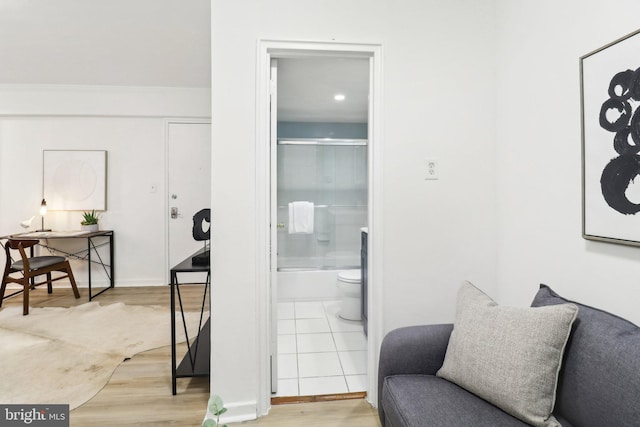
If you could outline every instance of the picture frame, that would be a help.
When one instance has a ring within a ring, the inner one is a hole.
[[[107,207],[106,201],[107,151],[103,150],[43,150],[43,197],[46,201],[48,210],[83,211],[93,210],[100,211],[105,211]]]
[[[640,246],[640,29],[581,57],[580,62],[582,147],[582,235],[584,239],[627,245]]]

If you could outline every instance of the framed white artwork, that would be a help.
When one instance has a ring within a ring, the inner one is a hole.
[[[93,210],[102,211],[106,210],[106,180],[107,152],[103,150],[43,150],[43,197],[46,201],[49,210]]]
[[[583,237],[587,239],[640,246],[640,31],[636,31],[580,58],[581,84],[582,142]]]

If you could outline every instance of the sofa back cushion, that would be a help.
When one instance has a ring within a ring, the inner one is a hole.
[[[542,285],[532,304],[534,307],[570,303],[578,304],[579,310],[565,352],[565,359],[560,376],[555,411],[572,424],[580,427],[625,426],[639,426],[640,419],[640,328],[632,323],[607,312],[568,300],[560,296],[545,285]]]
[[[500,306],[488,296],[469,282],[464,282],[459,291],[454,326],[450,338],[443,365],[436,375],[448,380],[495,405],[507,413],[531,425],[539,427],[556,427],[560,425],[552,415],[556,394],[556,387],[564,349],[578,309],[573,303],[537,308]]]

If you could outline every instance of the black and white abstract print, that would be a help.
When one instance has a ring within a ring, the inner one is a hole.
[[[607,131],[612,133],[612,149],[618,154],[605,166],[600,179],[602,194],[607,204],[617,212],[627,215],[634,215],[640,212],[640,204],[630,201],[626,194],[628,187],[640,173],[640,121],[640,68],[633,70],[629,69],[616,73],[609,83],[608,92],[609,98],[602,104],[599,117],[599,125]]]
[[[583,237],[587,239],[640,246],[640,34],[639,30],[580,57],[582,114],[582,153]]]

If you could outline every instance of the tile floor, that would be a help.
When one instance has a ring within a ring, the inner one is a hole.
[[[367,343],[361,322],[344,320],[337,315],[340,301],[296,302],[278,302],[278,392],[274,396],[302,396],[367,391]]]

